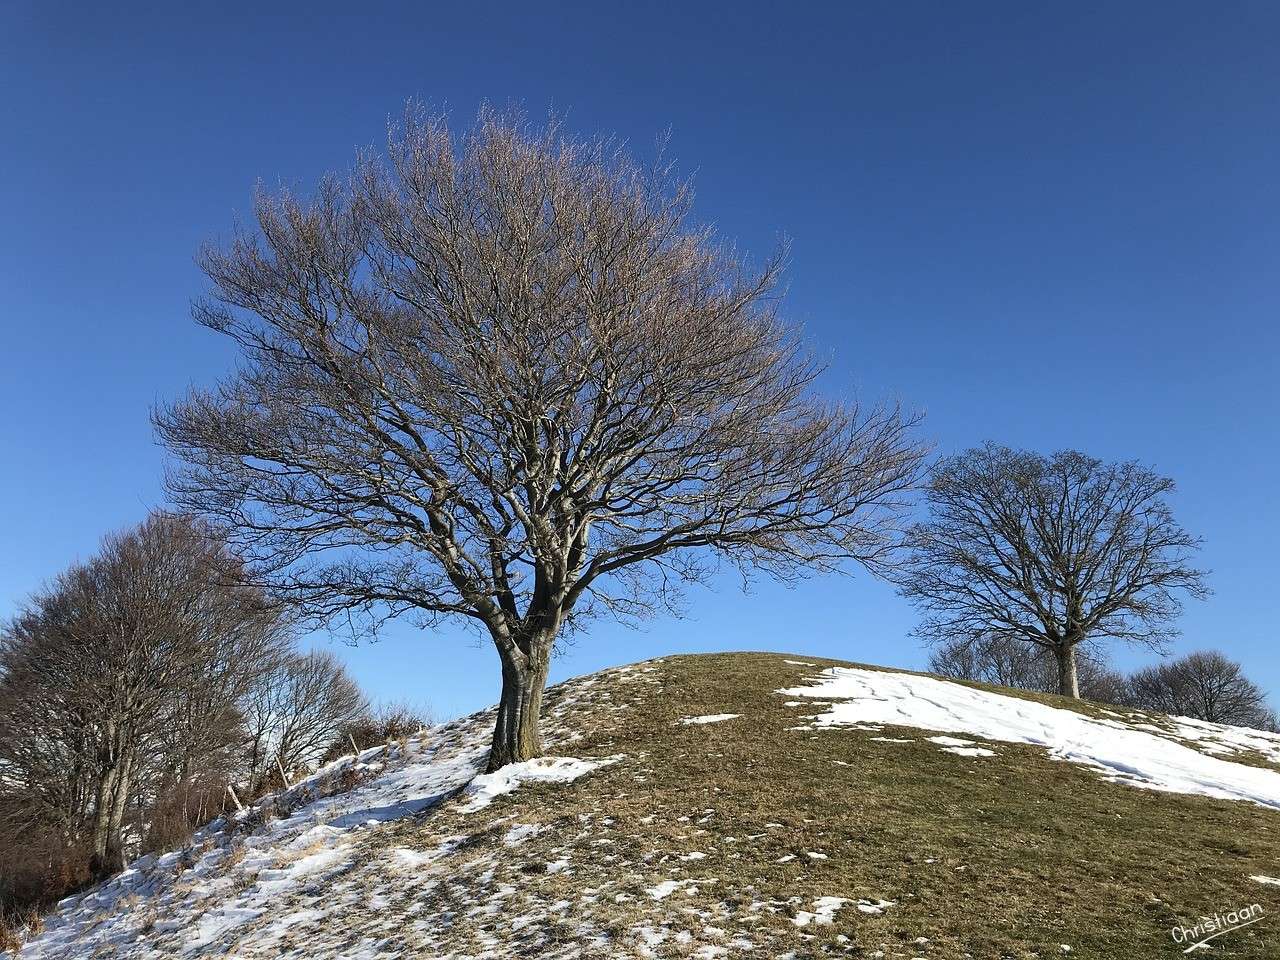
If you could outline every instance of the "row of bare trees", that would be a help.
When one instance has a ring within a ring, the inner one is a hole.
[[[214,531],[199,521],[156,514],[134,529],[107,537],[95,556],[66,570],[35,595],[0,635],[0,899],[39,900],[81,880],[118,870],[129,853],[169,845],[221,810],[228,783],[251,793],[268,781],[277,763],[290,770],[317,764],[342,736],[369,716],[366,699],[335,657],[325,652],[298,652],[290,613],[247,579],[244,566]]]
[[[1126,675],[1109,665],[1102,650],[1093,644],[1078,653],[1079,696],[1092,701],[1214,722],[1280,732],[1280,723],[1263,690],[1245,675],[1243,666],[1219,651],[1197,651],[1174,660],[1149,666]],[[1059,689],[1056,658],[1050,650],[992,635],[973,641],[958,637],[936,646],[931,653],[928,670],[943,676],[1039,692],[1056,693]]]
[[[1127,678],[1122,703],[1168,714],[1280,732],[1280,723],[1263,690],[1245,675],[1242,665],[1219,651],[1198,651],[1181,658],[1139,670]]]
[[[970,639],[958,636],[934,644],[930,652],[927,670],[942,676],[1038,692],[1058,693],[1060,689],[1057,659],[1053,652],[1040,645],[1025,643],[1005,636],[991,635]],[[1088,644],[1077,652],[1077,671],[1078,691],[1081,698],[1097,702],[1121,703],[1125,678],[1107,662],[1105,651],[1097,644]]]

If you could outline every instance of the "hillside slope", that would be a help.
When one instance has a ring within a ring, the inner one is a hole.
[[[433,729],[425,738],[342,762],[236,822],[211,824],[188,850],[137,862],[117,879],[62,904],[19,955],[26,960],[226,956],[243,958],[768,957],[1169,957],[1181,954],[1170,928],[1257,903],[1259,921],[1213,940],[1213,956],[1280,956],[1280,841],[1280,737],[1166,718],[1126,715],[1062,701],[821,660],[762,654],[724,654],[656,660],[571,681],[550,691],[547,703],[547,751],[561,757],[478,778],[492,715],[486,712]]]

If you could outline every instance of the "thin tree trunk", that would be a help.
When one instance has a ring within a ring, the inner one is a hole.
[[[117,772],[116,767],[111,767],[100,774],[95,792],[93,834],[92,839],[93,847],[89,865],[90,871],[95,878],[102,878],[111,872],[106,863],[110,829],[110,815],[113,807],[114,789]]]
[[[183,754],[178,774],[178,783],[182,796],[182,820],[184,828],[192,823],[189,807],[190,795],[190,785],[192,762],[190,754],[190,739],[183,748]]]
[[[105,867],[112,873],[122,870],[125,866],[123,828],[123,821],[132,787],[133,766],[130,758],[126,756],[116,783],[116,790],[109,823],[108,841],[105,859]]]
[[[124,868],[122,824],[131,784],[131,765],[126,758],[103,773],[96,792],[93,844],[93,852],[89,864],[92,875],[98,879],[102,879]]]
[[[1065,641],[1055,647],[1058,671],[1059,694],[1076,699],[1080,699],[1076,662],[1076,644]]]
[[[508,654],[500,654],[502,661],[502,687],[497,718],[487,770],[493,772],[509,764],[534,758],[541,754],[540,719],[541,704],[549,667],[550,645],[535,644],[528,655],[519,658]]]

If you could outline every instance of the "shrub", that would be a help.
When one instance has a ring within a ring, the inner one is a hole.
[[[424,708],[403,702],[387,702],[379,705],[345,727],[329,746],[322,762],[328,763],[351,754],[351,744],[352,738],[361,750],[406,739],[431,724],[430,712]]]

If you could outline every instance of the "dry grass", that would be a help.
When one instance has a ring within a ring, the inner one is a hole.
[[[1120,960],[1177,955],[1169,929],[1203,914],[1256,902],[1280,916],[1280,892],[1249,881],[1250,874],[1276,874],[1280,856],[1280,816],[1252,805],[1161,793],[1105,782],[1086,768],[1050,760],[1043,750],[1003,743],[996,758],[969,759],[941,752],[913,731],[888,728],[879,735],[914,739],[913,743],[883,743],[862,730],[793,730],[813,708],[788,707],[774,691],[814,672],[771,655],[741,654],[666,659],[659,665],[661,687],[621,686],[577,722],[593,729],[572,745],[578,756],[623,752],[628,759],[567,787],[526,788],[494,804],[487,830],[449,811],[378,835],[376,843],[432,848],[444,833],[471,833],[453,857],[484,859],[491,888],[514,887],[503,914],[455,922],[459,949],[501,934],[511,915],[539,915],[522,932],[547,944],[597,935],[615,957],[647,926],[669,932],[654,954],[679,957],[694,945],[750,943],[745,955],[774,956],[794,950],[800,956],[1049,957],[1069,943],[1074,956]],[[896,903],[877,916],[843,908],[829,927],[796,927],[791,918],[824,895]],[[1279,917],[1218,941],[1216,956],[1276,957]],[[436,890],[437,908],[459,912],[484,893],[470,887],[455,894]],[[503,848],[502,834],[513,822],[541,825],[545,830],[513,848]],[[682,716],[738,712],[740,719],[703,726],[678,724]],[[659,902],[646,892],[665,879],[690,881]],[[544,909],[562,900],[574,906],[560,915]]]
[[[526,785],[477,813],[449,800],[421,815],[353,835],[357,850],[337,869],[300,884],[217,948],[237,956],[285,959],[357,956],[529,958],[876,958],[945,960],[1062,957],[1121,960],[1180,956],[1169,929],[1203,914],[1259,902],[1268,915],[1261,923],[1215,941],[1215,957],[1275,958],[1280,930],[1280,889],[1250,882],[1250,874],[1280,875],[1280,815],[1251,805],[1155,792],[1103,781],[1090,769],[1051,760],[1042,749],[1000,743],[997,757],[967,758],[942,752],[914,730],[802,729],[817,705],[790,706],[776,692],[816,672],[764,653],[671,658],[562,685],[547,698],[548,753],[585,757],[624,756],[572,784]],[[847,898],[828,925],[803,921],[820,897]],[[683,726],[681,717],[725,713],[742,715],[722,723]],[[236,890],[256,884],[256,870],[236,869]],[[226,854],[229,867],[245,855],[242,837]],[[878,913],[858,910],[858,901],[893,903]],[[1023,696],[1066,707],[1058,697]],[[912,740],[887,744],[875,735]]]

